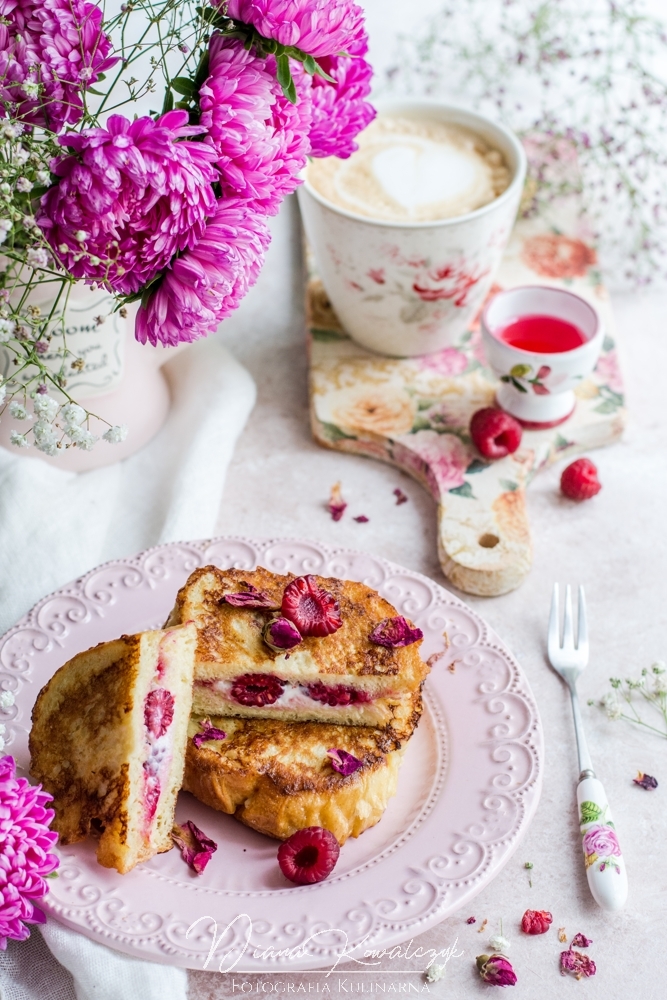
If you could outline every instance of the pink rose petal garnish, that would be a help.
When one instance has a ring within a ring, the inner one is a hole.
[[[174,824],[171,836],[176,846],[180,849],[183,860],[198,874],[202,874],[213,854],[217,849],[217,844],[209,838],[190,820],[181,826]]]
[[[347,776],[353,773],[363,766],[363,762],[345,750],[333,748],[326,751],[331,760],[331,764],[334,769],[345,776]]]
[[[658,787],[658,782],[656,778],[639,771],[637,777],[633,779],[633,783],[646,790],[652,790]]]
[[[370,642],[390,648],[397,648],[407,646],[423,639],[423,633],[418,627],[411,627],[404,617],[398,616],[383,620],[374,628],[369,637]]]
[[[247,585],[248,589],[246,591],[224,595],[223,601],[234,607],[261,608],[275,610],[280,606],[266,592],[260,591],[252,585]]]
[[[343,499],[341,491],[341,484],[338,482],[331,487],[330,498],[328,505],[328,509],[331,516],[334,521],[339,521],[342,517],[347,506],[347,502]]]
[[[408,497],[400,488],[396,488],[393,492],[396,498],[396,505],[400,505],[408,502]]]
[[[263,634],[264,641],[274,652],[281,652],[291,649],[297,645],[302,641],[302,637],[296,626],[290,621],[282,616],[267,623],[264,629]]]
[[[560,962],[561,974],[564,975],[570,972],[579,980],[583,977],[593,977],[596,973],[596,967],[595,962],[586,955],[570,949],[560,953]]]
[[[212,740],[223,740],[227,737],[225,732],[213,726],[209,718],[205,718],[201,720],[200,725],[202,732],[195,734],[192,738],[192,742],[198,749],[204,742]]]
[[[353,518],[354,521],[358,523],[368,523],[370,519],[366,516],[362,514]]]
[[[577,933],[572,941],[571,948],[579,947],[583,948],[587,948],[593,943],[592,939],[588,939],[586,936],[581,933]]]

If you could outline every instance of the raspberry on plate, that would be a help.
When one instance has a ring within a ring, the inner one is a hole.
[[[508,413],[493,407],[487,407],[479,410],[474,413],[470,423],[470,431],[473,442],[483,456],[490,459],[499,459],[515,452],[521,444],[522,430],[520,423]]]
[[[282,614],[292,622],[303,636],[326,636],[338,630],[342,625],[338,601],[328,592],[319,587],[314,575],[306,575],[295,579],[285,587],[282,602]]]
[[[312,884],[326,879],[334,869],[339,856],[340,846],[335,836],[329,831],[321,827],[313,826],[298,831],[281,844],[277,854],[278,862],[282,872],[287,879],[297,884]]]
[[[579,458],[566,467],[561,476],[560,484],[562,493],[569,498],[575,500],[583,500],[591,498],[599,492],[602,487],[597,477],[597,468],[588,458]]]

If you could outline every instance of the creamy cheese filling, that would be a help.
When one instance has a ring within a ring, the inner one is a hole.
[[[342,701],[335,705],[328,705],[326,700],[310,695],[307,685],[293,684],[288,681],[281,679],[283,686],[282,692],[275,700],[266,702],[260,707],[271,708],[299,709],[303,708],[312,709],[315,702],[333,709],[367,704],[390,695],[390,691],[380,691],[374,695],[362,688],[349,686],[349,690],[355,694],[361,694],[361,698],[347,702]],[[224,696],[228,701],[241,704],[245,703],[233,694],[237,679],[204,680],[200,679],[195,681],[196,686],[208,688]],[[334,692],[339,685],[323,685],[318,685]],[[258,678],[262,678],[262,674],[257,674]]]
[[[162,638],[159,645],[155,672],[144,705],[144,760],[142,765],[144,781],[144,814],[143,835],[148,840],[157,809],[161,793],[168,777],[173,752],[172,729],[174,710],[174,697],[165,685],[165,678],[168,672],[172,651],[171,633],[167,632]]]

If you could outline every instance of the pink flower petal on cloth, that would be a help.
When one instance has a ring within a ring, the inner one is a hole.
[[[371,642],[389,648],[397,648],[407,646],[423,639],[423,633],[419,628],[411,626],[403,616],[383,620],[374,628],[369,637]]]
[[[171,835],[175,844],[180,850],[184,861],[198,874],[202,874],[213,854],[217,849],[217,844],[209,838],[192,821],[188,821],[182,825],[174,824]]]
[[[370,519],[365,515],[361,514],[363,515],[356,516],[352,519],[356,522],[359,523],[368,523]]]
[[[345,750],[332,748],[326,751],[331,760],[331,764],[334,769],[345,776],[347,776],[355,772],[363,766],[363,762]]]
[[[579,947],[583,948],[587,948],[593,943],[592,939],[588,939],[586,936],[581,933],[577,933],[572,941],[571,948]]]
[[[560,953],[560,962],[561,974],[564,975],[570,972],[578,979],[591,977],[596,974],[596,963],[586,955],[571,949]]]

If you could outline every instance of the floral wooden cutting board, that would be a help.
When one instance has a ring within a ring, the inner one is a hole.
[[[478,318],[456,346],[416,358],[396,359],[373,354],[352,341],[341,327],[312,269],[307,291],[310,362],[311,423],[315,439],[325,447],[372,457],[392,463],[421,481],[438,502],[438,549],[443,572],[456,587],[471,594],[493,596],[515,589],[530,571],[532,546],[524,493],[533,476],[552,462],[616,441],[622,433],[626,414],[608,296],[597,269],[595,251],[583,241],[546,225],[543,220],[523,220],[517,224],[491,292],[519,285],[544,284],[567,287],[593,302],[602,317],[607,337],[594,375],[578,387],[576,411],[563,425],[547,430],[525,430],[518,452],[493,463],[483,460],[469,439],[469,419],[477,409],[493,404],[497,381],[486,366]],[[417,316],[425,276],[430,291],[437,276],[421,274],[424,262],[416,262],[412,291]],[[381,290],[382,274],[372,271],[355,279],[371,294]]]

